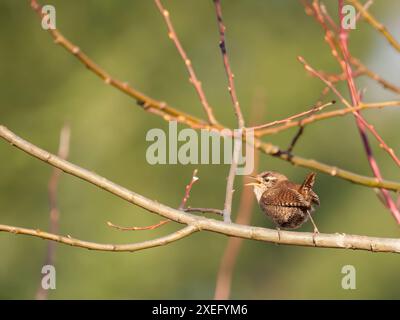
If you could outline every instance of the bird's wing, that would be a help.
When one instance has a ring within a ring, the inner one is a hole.
[[[314,173],[310,173],[305,179],[299,190],[299,191],[306,199],[310,199],[310,200],[313,204],[320,205],[320,201],[318,196],[312,189],[313,186],[315,181],[316,174]]]
[[[301,190],[307,191],[308,190],[312,189],[313,185],[314,185],[315,181],[316,174],[312,172],[309,174],[308,174],[303,183],[301,186]]]
[[[306,208],[310,207],[310,203],[296,190],[291,188],[274,188],[266,192],[262,195],[262,200],[264,204],[269,205],[275,206],[296,207],[306,207]]]
[[[318,196],[315,192],[311,190],[310,193],[311,196],[311,200],[314,204],[319,205],[320,205],[320,201]]]

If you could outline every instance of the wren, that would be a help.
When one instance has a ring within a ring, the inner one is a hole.
[[[254,192],[260,207],[265,214],[274,222],[278,230],[281,228],[290,229],[297,229],[305,222],[310,219],[314,227],[314,233],[319,233],[318,229],[312,219],[311,214],[314,210],[314,205],[320,205],[320,201],[318,195],[312,190],[315,180],[316,173],[309,173],[302,184],[297,184],[292,182],[284,175],[277,172],[270,171],[266,171],[254,176],[249,176],[257,181],[246,184],[254,186]]]

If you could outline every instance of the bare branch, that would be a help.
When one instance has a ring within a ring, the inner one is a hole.
[[[193,207],[189,207],[187,208],[183,208],[182,210],[186,212],[194,212],[209,213],[213,213],[218,215],[223,216],[223,210],[212,208],[207,208]]]
[[[5,127],[0,124],[0,137],[28,154],[81,179],[86,181],[125,200],[146,210],[152,212],[179,223],[189,226],[169,236],[137,244],[120,245],[104,244],[95,244],[74,239],[51,234],[38,230],[19,228],[0,224],[0,231],[4,231],[17,234],[25,234],[76,246],[109,251],[133,251],[165,244],[188,235],[198,230],[205,230],[231,236],[281,244],[315,247],[350,249],[356,249],[377,252],[387,252],[400,253],[400,239],[371,237],[366,236],[339,234],[316,234],[305,232],[281,231],[279,233],[275,230],[257,227],[239,225],[234,223],[227,223],[194,215],[166,206],[127,189],[95,173],[64,160],[24,140],[16,135]]]
[[[394,152],[394,150],[387,145],[374,128],[374,127],[367,122],[359,113],[356,108],[351,105],[343,96],[330,81],[329,81],[322,75],[308,64],[303,57],[298,56],[298,59],[304,66],[306,70],[323,81],[326,85],[330,87],[332,91],[336,94],[341,101],[350,111],[362,124],[364,126],[371,132],[380,143],[379,146],[386,151],[398,166],[400,166],[400,161]],[[358,107],[362,103],[358,100],[354,102],[359,102]]]
[[[243,117],[239,102],[238,100],[234,82],[234,75],[231,69],[229,59],[227,52],[225,41],[225,34],[226,28],[223,22],[222,15],[222,11],[221,7],[220,0],[214,0],[215,8],[217,17],[220,36],[220,40],[219,44],[221,51],[224,65],[228,79],[228,90],[230,94],[238,122],[238,127],[242,128],[245,126]]]
[[[56,29],[49,28],[48,31],[54,40],[55,43],[61,46],[78,59],[87,69],[91,71],[103,80],[105,84],[111,85],[136,100],[138,105],[142,107],[145,111],[162,116],[166,121],[174,120],[178,122],[183,123],[193,128],[207,128],[208,124],[202,120],[180,111],[170,106],[164,102],[156,100],[133,88],[127,83],[114,78],[87,56],[81,49],[66,38]],[[43,16],[41,9],[42,8],[36,0],[31,0],[31,7],[36,11],[41,19]]]
[[[315,122],[332,118],[344,116],[355,111],[365,110],[370,109],[380,109],[386,107],[396,107],[400,106],[400,101],[386,101],[388,102],[376,103],[360,103],[360,105],[356,107],[349,108],[336,110],[322,113],[317,115],[312,115],[303,119],[294,121],[290,119],[286,124],[285,119],[277,121],[284,124],[276,127],[270,128],[267,123],[264,128],[256,132],[256,136],[261,136],[273,134],[286,130],[290,128],[299,126],[301,122],[304,126]],[[271,121],[271,126],[273,126],[272,123]],[[296,117],[296,115],[291,117]]]
[[[222,15],[222,10],[220,0],[214,0],[214,2],[216,13],[219,30],[220,38],[219,46],[221,51],[224,65],[228,81],[228,90],[230,94],[238,124],[238,128],[241,129],[240,133],[243,134],[242,130],[245,125],[243,116],[237,96],[234,81],[234,75],[232,72],[226,47],[225,40],[225,34],[226,28],[223,22]],[[239,156],[241,151],[241,137],[234,137],[234,149],[226,186],[226,192],[224,206],[224,222],[231,222],[231,216],[232,204],[234,189],[233,190]]]
[[[376,20],[375,17],[368,12],[366,7],[365,7],[357,0],[346,0],[350,3],[354,5],[368,23],[385,37],[392,47],[399,52],[400,52],[400,43],[395,40],[391,33],[387,30],[385,26]]]
[[[288,123],[298,118],[313,114],[322,110],[329,106],[330,106],[336,103],[336,101],[331,101],[329,102],[319,106],[314,106],[309,110],[299,113],[281,120],[277,120],[261,125],[255,126],[247,129],[260,130],[265,129],[276,125],[284,123]]]
[[[190,193],[193,186],[195,182],[199,180],[200,179],[196,176],[198,171],[196,168],[193,172],[191,181],[189,183],[185,188],[185,194],[179,207],[180,210],[182,210],[185,208],[187,201],[190,196]]]
[[[192,66],[192,64],[181,44],[171,21],[169,12],[163,6],[160,0],[155,0],[156,5],[163,17],[167,26],[169,32],[168,34],[169,38],[173,41],[180,55],[184,62],[186,67],[189,74],[189,80],[193,85],[199,97],[201,103],[208,118],[209,123],[213,125],[217,124],[213,111],[207,100],[206,96],[202,88],[202,83],[198,79]]]
[[[358,68],[357,72],[359,75],[363,75],[363,74],[376,81],[386,89],[393,91],[395,93],[400,94],[400,87],[397,86],[384,79],[380,76],[371,70],[367,68],[364,64],[362,64],[360,60],[350,56],[350,60],[351,64],[352,64]]]
[[[223,216],[225,222],[231,222],[231,217],[232,205],[234,189],[234,181],[235,179],[239,156],[241,151],[241,147],[242,141],[240,137],[234,137],[234,147],[232,159],[229,172],[227,179],[225,199],[224,206]]]
[[[320,2],[319,6],[317,1],[314,1],[311,5],[304,1],[301,1],[306,9],[307,14],[313,15],[318,23],[322,26],[325,32],[325,40],[328,44],[330,46],[332,55],[336,58],[343,69],[343,61],[341,61],[340,57],[336,48],[339,47],[339,40],[337,39],[337,35],[340,31],[339,27],[336,24],[330,16],[325,6]],[[390,90],[396,93],[400,93],[400,88],[397,86],[384,79],[369,69],[357,59],[350,56],[350,62],[359,69],[352,73],[354,77],[358,76],[365,75],[376,81],[380,84],[386,89]],[[340,75],[340,79],[338,78],[334,81],[346,80],[346,74],[345,72]],[[368,8],[370,1],[365,3],[364,8]],[[331,30],[324,20],[326,19],[331,27]],[[327,79],[333,82],[332,79]]]
[[[135,89],[130,87],[127,83],[122,82],[112,77],[92,60],[80,50],[81,49],[67,39],[56,29],[47,29],[57,45],[60,45],[79,60],[84,65],[97,76],[104,80],[105,84],[110,84],[122,92],[132,97],[147,111],[162,117],[167,121],[174,120],[187,125],[193,128],[213,129],[220,131],[227,128],[221,125],[210,126],[202,120],[173,108],[164,102],[156,100],[147,96]],[[400,183],[384,180],[378,181],[374,178],[364,176],[323,163],[312,159],[308,159],[293,155],[290,158],[280,152],[279,147],[269,143],[265,143],[258,139],[255,139],[255,145],[258,150],[268,155],[272,155],[295,165],[322,172],[351,182],[369,187],[377,187],[392,190],[400,190]],[[31,6],[42,19],[41,7],[36,0],[31,0]]]
[[[158,223],[153,225],[141,227],[135,227],[137,226],[129,227],[125,227],[117,225],[114,224],[109,221],[108,220],[107,225],[113,228],[123,231],[129,231],[148,230],[153,230],[171,221],[169,220],[163,220]]]
[[[131,227],[127,227],[119,226],[114,224],[109,221],[107,223],[108,226],[115,228],[119,230],[126,231],[148,230],[153,230],[164,225],[165,224],[171,221],[172,220],[163,220],[159,222],[159,223],[147,226],[141,227],[137,227],[135,226]],[[198,179],[196,175],[198,170],[196,168],[193,172],[191,182],[186,186],[185,190],[185,194],[181,204],[178,210],[182,210],[187,211],[184,209],[187,201],[190,195],[190,192],[193,185]]]
[[[50,233],[58,233],[59,227],[59,218],[60,214],[57,203],[57,190],[60,176],[62,172],[60,169],[53,167],[51,176],[49,180],[48,189],[48,193],[50,208],[50,213],[49,217],[50,225]],[[68,158],[70,143],[70,129],[69,125],[65,124],[62,128],[60,134],[60,139],[59,143],[58,156],[62,159],[66,159]],[[47,252],[45,260],[44,265],[55,265],[55,242],[49,242],[47,248]],[[40,283],[35,296],[37,300],[46,300],[48,295],[48,290],[45,290]]]
[[[234,237],[229,237],[228,242],[221,260],[217,277],[214,299],[217,300],[227,300],[230,296],[232,279],[237,259],[242,245],[243,239]],[[238,214],[235,223],[243,225],[249,225],[251,221],[251,216],[254,204],[255,203],[252,189],[247,187],[242,190],[238,212]],[[251,122],[254,122],[254,119],[259,116],[259,111],[257,111],[257,106],[254,100],[252,106]],[[253,174],[258,171],[259,163],[259,152],[255,152]],[[243,187],[246,183],[251,182],[249,177],[245,176],[243,178]]]
[[[76,247],[85,248],[91,250],[121,252],[132,252],[169,244],[170,243],[182,239],[199,230],[195,226],[189,225],[169,235],[151,240],[137,243],[127,244],[107,244],[84,241],[67,236],[63,236],[46,232],[36,229],[30,229],[0,224],[0,231],[11,232],[9,233],[28,235],[61,243]]]
[[[367,128],[376,138],[380,142],[380,146],[386,150],[400,168],[400,161],[395,154],[392,148],[389,148],[387,145],[376,131],[373,126],[368,123],[362,116],[359,111],[352,113],[358,118],[356,122],[367,157],[368,161],[373,172],[379,181],[382,179],[380,169],[374,157],[365,128]],[[339,40],[339,45],[341,49],[343,57],[343,63],[341,64],[347,76],[347,81],[353,105],[359,105],[361,100],[355,82],[350,62],[350,56],[348,46],[348,32],[340,23]],[[399,225],[400,223],[400,213],[389,193],[387,190],[381,189],[382,194],[386,201],[387,206],[396,220]],[[339,18],[341,22],[343,18],[342,8],[345,0],[339,0]],[[362,10],[364,10],[363,6]]]

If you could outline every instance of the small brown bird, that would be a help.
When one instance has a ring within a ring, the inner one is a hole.
[[[316,173],[309,173],[301,185],[289,181],[286,176],[277,172],[270,171],[266,171],[254,176],[250,176],[257,181],[246,184],[254,186],[254,192],[261,209],[276,224],[277,228],[297,229],[310,218],[313,225],[315,234],[319,232],[310,214],[314,209],[313,205],[320,205],[319,197],[312,189],[314,184]]]

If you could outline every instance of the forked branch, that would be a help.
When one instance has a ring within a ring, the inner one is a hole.
[[[183,238],[198,230],[205,230],[230,236],[281,244],[315,247],[350,249],[356,249],[377,252],[387,252],[400,253],[400,239],[371,237],[366,236],[339,234],[341,233],[327,234],[321,233],[316,235],[312,233],[302,232],[280,231],[279,233],[275,230],[229,223],[197,216],[170,207],[142,196],[119,185],[95,173],[74,164],[44,150],[29,142],[24,140],[5,127],[0,124],[0,137],[7,141],[12,145],[32,156],[66,172],[90,183],[118,197],[147,210],[179,223],[188,225],[186,227],[166,237],[135,244],[116,245],[112,244],[98,244],[31,229],[22,228],[5,225],[0,225],[0,231],[34,236],[84,248],[108,251],[134,251],[163,245]]]
[[[61,46],[74,56],[89,70],[102,79],[104,83],[112,85],[119,90],[135,99],[138,105],[142,107],[145,111],[161,116],[164,120],[169,121],[174,120],[196,129],[214,129],[220,131],[227,128],[221,125],[216,125],[210,126],[204,121],[174,108],[162,101],[157,100],[146,95],[132,87],[128,84],[113,77],[91,59],[76,45],[63,36],[59,30],[55,29],[47,29],[55,43]],[[268,143],[263,142],[259,139],[255,139],[254,142],[256,148],[265,154],[274,156],[291,163],[294,165],[303,167],[314,170],[362,185],[375,188],[383,188],[396,191],[400,191],[400,183],[386,180],[379,181],[374,178],[365,176],[311,159],[307,159],[293,154],[290,158],[283,154],[278,146]],[[31,0],[31,6],[40,17],[43,17],[40,6],[37,0]]]

